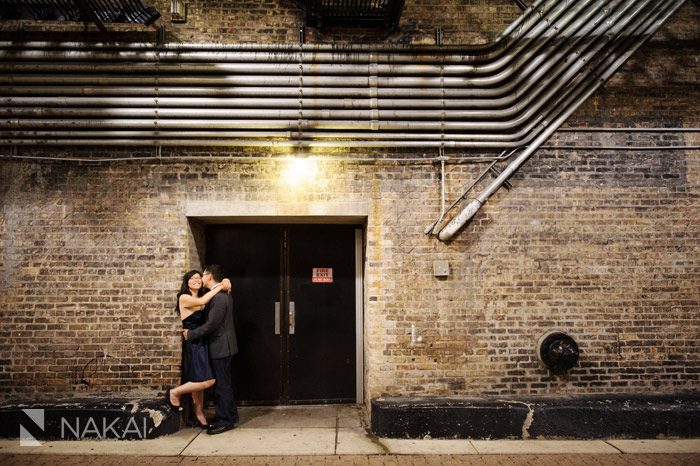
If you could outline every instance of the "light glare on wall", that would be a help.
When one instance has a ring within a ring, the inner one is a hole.
[[[290,157],[286,162],[286,167],[282,174],[283,179],[288,186],[296,187],[313,182],[315,180],[318,173],[318,168],[317,161],[309,157]]]

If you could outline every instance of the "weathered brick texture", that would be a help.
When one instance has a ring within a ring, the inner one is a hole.
[[[184,208],[189,201],[258,201],[319,202],[370,200],[371,212],[366,226],[365,299],[366,395],[444,395],[630,392],[697,390],[700,386],[700,151],[632,150],[590,150],[580,146],[700,146],[699,133],[559,132],[547,145],[578,147],[574,149],[541,149],[512,179],[515,189],[499,191],[455,240],[445,244],[422,234],[439,213],[439,166],[430,163],[321,161],[318,182],[293,193],[278,179],[285,162],[277,159],[216,161],[139,161],[93,164],[0,159],[0,340],[0,391],[7,394],[73,390],[84,385],[100,390],[161,389],[179,379],[179,336],[174,304],[180,274],[200,260],[196,245],[202,236],[201,225],[188,223]],[[690,2],[613,79],[569,120],[571,127],[700,127],[698,71],[700,10]],[[294,42],[302,14],[286,1],[244,2],[190,2],[190,21],[182,26],[168,26],[174,38],[197,41]],[[399,33],[379,39],[388,42],[427,43],[436,25],[445,28],[445,42],[473,42],[491,39],[519,14],[512,1],[407,2]],[[533,346],[541,334],[555,327],[575,336],[582,350],[580,365],[565,377],[550,376],[537,362]],[[481,164],[449,163],[447,171],[448,200],[453,200],[483,168]],[[20,149],[22,155],[153,155],[142,149],[93,150],[84,148]],[[280,155],[273,150],[163,149],[163,155]],[[313,41],[372,41],[368,32],[310,32]],[[337,150],[322,152],[329,156],[421,156],[425,152],[354,152]],[[447,279],[432,276],[432,262],[448,259],[452,271]],[[411,343],[412,325],[423,341]]]

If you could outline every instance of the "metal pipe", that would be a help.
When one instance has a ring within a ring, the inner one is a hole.
[[[463,130],[476,129],[499,129],[516,126],[524,121],[537,110],[538,106],[531,106],[527,114],[514,121],[495,124],[479,122],[470,122],[450,123],[446,124],[447,129],[459,129]],[[382,122],[379,128],[394,129],[402,128],[425,129],[436,129],[436,122],[431,122],[421,125],[412,125],[408,122]],[[256,111],[238,112],[240,116],[267,117],[293,117],[293,113]],[[352,112],[340,113],[336,112],[335,117],[340,118],[366,119],[371,117],[370,113]],[[408,116],[408,112],[393,111],[393,112],[378,113],[379,119],[400,118]],[[437,112],[414,112],[409,113],[420,118],[439,117]],[[158,117],[171,117],[178,116],[178,111],[159,110]],[[100,111],[84,112],[79,116],[91,116],[98,115]],[[110,110],[110,116],[119,116],[122,112],[118,110]],[[211,114],[203,113],[199,116],[223,116],[222,112]],[[446,112],[448,118],[463,117],[464,113],[453,116],[451,112]],[[59,111],[45,110],[44,114],[63,114]],[[308,118],[320,117],[318,113],[308,112]],[[135,117],[142,116],[144,112],[142,110],[140,115],[132,112],[129,116]],[[331,112],[321,115],[321,117],[331,118]],[[55,124],[55,122],[42,121],[41,124]],[[324,123],[310,121],[311,126]],[[66,122],[72,126],[81,124],[76,122]],[[27,113],[20,110],[14,110],[15,114]],[[569,71],[569,75],[573,75],[578,68]],[[557,88],[550,89],[551,96]],[[200,110],[189,111],[197,114]],[[270,127],[279,127],[278,123]],[[69,109],[66,113],[72,112]],[[140,126],[142,122],[138,122]]]
[[[180,73],[235,74],[253,74],[251,78],[263,80],[273,80],[279,75],[297,75],[299,71],[297,63],[215,63],[210,65],[183,63],[139,63],[135,64],[71,63],[13,63],[0,64],[0,71],[7,73],[52,73],[56,72],[123,73],[150,73],[167,74],[176,72]],[[349,76],[368,76],[370,67],[376,67],[375,74],[398,76],[404,75],[417,76],[455,75],[459,76],[491,73],[506,66],[518,53],[509,54],[497,61],[488,65],[382,65],[371,63],[367,65],[327,64],[316,63],[304,65],[303,71],[305,75],[312,74],[316,76],[338,75]],[[564,22],[551,25],[545,21],[539,22],[533,34],[551,31],[550,38],[565,24],[576,19],[580,12],[591,1],[564,0],[554,11],[556,16],[550,20],[556,19],[573,4],[573,8],[564,15]],[[523,64],[528,62],[535,53],[547,44],[549,39],[539,42],[522,56],[516,65],[509,66],[504,72],[486,78],[476,79],[471,84],[477,86],[486,86],[493,85],[516,73]],[[528,47],[538,36],[531,36],[518,45],[521,51]],[[447,85],[467,84],[464,80],[455,79],[447,81]],[[278,80],[276,85],[289,85],[288,80]],[[243,79],[242,85],[250,85],[250,79]],[[327,81],[319,79],[318,83],[325,86]],[[577,18],[578,23],[582,24],[585,19]],[[272,72],[273,76],[259,74]],[[337,86],[345,84],[336,80]],[[359,85],[350,81],[347,85]],[[396,85],[405,85],[399,80]],[[600,6],[606,2],[599,1]]]
[[[433,117],[436,113],[429,114],[424,113],[408,112],[404,112],[404,115],[416,115],[420,117],[421,118],[428,118],[432,115]],[[400,113],[399,114],[391,115],[380,115],[380,118],[401,118],[402,116]],[[450,112],[447,112],[447,117],[450,118],[457,118],[462,117],[462,116],[458,114],[453,116]],[[362,116],[360,115],[353,115],[350,117],[355,118],[362,118]],[[501,114],[495,114],[495,117],[500,117],[503,115]],[[17,113],[24,113],[21,111],[17,111],[19,112],[14,112]],[[516,110],[510,110],[512,111],[510,112],[514,111]],[[54,112],[52,113],[56,113],[58,112]],[[468,116],[472,116],[474,115],[470,115]],[[160,107],[159,103],[158,106]],[[50,110],[49,113],[51,113]]]
[[[441,142],[417,140],[360,141],[356,140],[340,141],[301,141],[279,140],[203,139],[82,139],[78,138],[62,139],[8,139],[6,145],[15,146],[99,146],[106,147],[129,146],[198,147],[245,147],[310,148],[428,148],[436,149],[441,147],[452,148],[462,148],[469,147],[449,143],[441,144]],[[694,151],[700,149],[699,145],[677,146],[543,146],[540,148],[562,150],[600,150],[607,151],[614,150],[631,151]],[[479,157],[479,161],[494,160],[493,157]],[[497,149],[504,146],[493,144],[488,148]]]
[[[409,53],[397,53],[401,51],[406,51],[406,47],[388,47],[389,54],[380,54],[373,48],[369,48],[370,53],[362,53],[362,46],[351,46],[335,45],[329,48],[319,44],[314,45],[311,52],[303,52],[304,48],[281,45],[236,44],[218,45],[213,46],[219,52],[194,52],[181,50],[198,50],[203,46],[208,49],[211,44],[168,44],[164,47],[159,46],[156,50],[145,52],[125,52],[124,47],[135,46],[142,49],[144,44],[96,44],[72,43],[70,60],[85,60],[89,61],[114,59],[118,61],[139,60],[150,62],[159,62],[171,60],[184,61],[213,61],[218,64],[223,63],[247,61],[271,61],[277,63],[297,63],[297,61],[319,63],[337,63],[343,61],[377,63],[427,62],[432,63],[438,60],[444,63],[456,62],[462,63],[466,60],[471,59],[482,62],[499,57],[513,45],[526,46],[517,40],[523,37],[535,37],[541,30],[531,31],[535,27],[542,27],[541,17],[550,14],[553,9],[560,8],[557,0],[544,0],[532,7],[539,9],[529,11],[522,15],[505,30],[493,43],[486,46],[484,50],[497,50],[499,54],[488,54],[484,57],[462,53],[455,55],[447,53],[456,50],[462,50],[458,47],[412,47]],[[8,42],[0,42],[0,49],[8,50],[0,53],[0,58],[9,58],[14,61],[26,57],[34,60],[66,58],[66,54],[59,54],[52,50],[26,50],[33,48],[64,50],[68,44],[64,43],[31,42],[23,44],[23,50],[18,50],[15,43]],[[95,54],[75,49],[84,48],[92,49],[97,45],[100,51],[111,48],[117,50],[110,54],[102,52]],[[328,50],[332,53],[317,52],[317,50]],[[301,50],[303,55],[296,59]],[[474,49],[479,52],[481,47]]]
[[[433,85],[435,88],[415,87],[386,89],[374,86],[371,77],[366,79],[367,87],[348,88],[328,87],[305,87],[302,93],[310,98],[301,100],[302,116],[301,123],[305,130],[316,128],[323,130],[342,129],[364,129],[372,131],[367,138],[383,138],[387,142],[399,137],[406,138],[406,134],[378,133],[374,131],[398,131],[402,130],[421,131],[502,131],[498,134],[447,134],[455,143],[454,147],[493,147],[493,143],[506,147],[533,139],[541,129],[528,135],[528,131],[532,130],[547,118],[550,108],[562,99],[550,102],[556,88],[580,82],[581,79],[567,82],[574,73],[557,74],[571,67],[562,65],[555,68],[555,72],[545,77],[543,70],[548,70],[565,57],[563,53],[583,38],[574,35],[572,40],[564,42],[564,47],[554,44],[553,49],[539,55],[521,70],[519,74],[505,86],[497,88],[471,89],[443,87],[451,82],[442,78],[424,78],[408,77],[415,86]],[[7,108],[3,110],[6,115],[71,115],[89,118],[96,115],[115,116],[137,116],[149,115],[156,121],[123,118],[124,128],[136,127],[143,128],[153,127],[158,134],[162,127],[187,130],[186,124],[194,120],[194,127],[235,128],[247,121],[252,121],[250,128],[262,128],[266,126],[258,120],[227,120],[225,112],[235,113],[238,118],[282,118],[282,121],[271,122],[269,128],[288,129],[299,129],[299,112],[294,112],[293,128],[285,125],[292,114],[283,110],[263,110],[266,106],[274,109],[299,107],[299,99],[260,99],[255,106],[252,99],[236,99],[238,103],[245,106],[242,111],[235,107],[226,106],[215,98],[196,104],[196,99],[179,103],[177,98],[161,98],[162,95],[241,95],[245,96],[272,95],[298,96],[298,76],[292,78],[293,86],[285,87],[276,86],[260,91],[250,83],[243,87],[208,88],[200,87],[194,89],[183,87],[172,89],[162,86],[170,77],[153,77],[154,88],[66,88],[56,85],[56,79],[46,79],[53,85],[38,89],[23,87],[7,86],[3,88],[8,94],[27,92],[37,96],[53,92],[71,95],[111,94],[122,91],[137,95],[155,95],[151,100],[153,109],[138,108],[133,102],[123,107],[137,107],[128,111],[121,109],[57,109]],[[88,128],[83,120],[65,120],[62,127],[60,122],[42,119],[25,120],[11,119],[6,121],[9,127],[28,128],[42,126],[46,123],[55,128]],[[559,23],[554,23],[548,30],[561,27],[563,36],[571,36],[578,30],[575,25],[589,31],[591,26],[579,17],[577,23],[564,23],[565,16],[559,16]],[[190,113],[185,104],[200,105],[212,105],[215,110],[196,108],[193,112],[202,118],[222,117],[222,120],[200,121],[190,119],[178,120],[167,120],[163,118],[177,118]],[[42,98],[8,96],[4,102],[10,104],[31,107]],[[452,99],[456,96],[484,97],[494,93],[506,89],[518,91],[502,99]],[[91,127],[97,128],[112,127],[119,122],[117,117],[108,123],[100,122]],[[49,101],[65,108],[69,106],[68,101],[55,96]],[[99,106],[106,102],[87,98],[81,104]],[[498,108],[498,111],[460,111],[465,108]],[[504,108],[505,103],[513,100],[513,95],[522,98],[515,106]],[[487,121],[443,122],[444,119],[478,119]],[[578,10],[566,10],[568,14],[582,11],[583,1],[575,5]],[[591,8],[585,11],[589,16],[601,3],[590,3]],[[361,97],[365,99],[353,99],[331,98],[340,95]],[[502,119],[520,113],[519,117],[505,121],[490,121],[496,119]],[[512,56],[516,50],[526,50],[520,45],[512,49],[508,57]],[[441,96],[440,102],[419,99]],[[315,102],[317,96],[328,96],[323,102]],[[433,135],[417,134],[414,138],[424,137],[430,139]],[[376,90],[376,97],[370,98],[370,89]],[[543,29],[540,24],[537,29],[530,29],[530,34]],[[506,133],[504,129],[521,128],[517,131]],[[304,76],[304,81],[313,81],[317,78]],[[391,76],[393,83],[406,83]],[[365,119],[365,122],[352,122],[348,119]],[[361,65],[358,69],[379,70]],[[536,66],[532,61],[540,60],[543,66]],[[545,88],[550,90],[549,94],[539,95]],[[315,116],[329,121],[314,121]],[[197,77],[198,82],[211,77]],[[443,105],[442,97],[450,97]],[[105,82],[103,77],[97,76],[98,81]],[[545,113],[536,115],[541,107]],[[584,62],[579,60],[574,62],[581,66]],[[474,84],[462,78],[462,83]],[[359,133],[344,133],[351,137]],[[524,61],[522,57],[531,55],[520,55],[520,63]],[[238,50],[257,50],[244,47]],[[535,68],[540,71],[528,75]],[[442,121],[424,121],[438,118]],[[583,58],[594,59],[592,54]],[[513,82],[522,86],[516,88]],[[377,121],[396,119],[398,121]],[[74,99],[73,105],[80,103]],[[331,79],[337,76],[324,76]],[[441,111],[426,110],[433,108]],[[374,84],[379,85],[379,78]],[[297,53],[296,57],[304,56]],[[301,49],[295,46],[297,52]]]
[[[377,115],[380,119],[399,118],[412,116],[421,118],[434,117],[441,115],[450,118],[459,118],[464,116],[464,114],[453,115],[451,112],[441,113],[431,112],[413,112],[389,112],[393,114],[388,114],[381,112]],[[250,112],[232,110],[233,113],[240,114],[239,116],[256,117],[290,116],[292,114],[281,114],[275,115],[271,113],[266,113],[258,111]],[[78,110],[73,109],[65,111],[40,110],[43,114],[61,115],[78,112]],[[361,118],[366,117],[368,115],[350,114],[344,115],[337,115],[336,118]],[[177,115],[168,114],[168,112],[160,109],[157,115],[158,118],[167,117],[172,117]],[[94,116],[103,113],[102,111],[88,111],[82,112],[82,116]],[[168,104],[160,99],[154,99],[153,102],[159,109]],[[7,111],[14,115],[27,113],[27,111],[12,109]],[[204,113],[198,116],[202,117],[222,116],[223,111],[213,115]],[[108,112],[112,117],[118,114],[125,113],[118,110],[111,110]],[[291,106],[297,102],[293,100],[289,100],[287,105]],[[21,104],[29,102],[20,98],[17,103]],[[13,98],[9,98],[5,100],[10,104],[14,103]],[[322,105],[330,106],[329,101],[324,101]],[[493,117],[499,117],[503,114],[494,113]],[[268,106],[258,102],[258,107]],[[134,115],[132,111],[129,117],[136,117],[140,115]],[[308,117],[313,118],[315,114],[309,114]],[[36,113],[36,110],[29,110],[30,113]],[[349,106],[352,107],[358,103],[355,102]],[[137,110],[143,116],[143,110]],[[348,107],[346,100],[344,107]],[[537,109],[531,108],[531,112]],[[470,116],[475,116],[473,112]],[[199,109],[194,111],[201,112]],[[174,102],[178,99],[172,99]]]
[[[130,59],[142,58],[148,62],[159,62],[170,59],[183,62],[191,59],[197,61],[217,59],[215,65],[222,68],[232,65],[232,72],[245,72],[251,66],[265,66],[265,64],[244,64],[228,65],[226,61],[253,61],[257,58],[276,62],[268,66],[273,72],[275,67],[284,72],[287,62],[292,63],[289,72],[294,73],[298,59],[294,56],[298,49],[294,50],[284,47],[282,51],[275,49],[264,56],[248,55],[219,57],[215,55],[195,56],[183,55],[179,53],[169,55],[159,49],[146,56],[140,55],[135,57],[118,51],[113,58],[121,62]],[[385,60],[391,62],[415,62],[422,48],[412,48],[413,54],[392,54],[384,55],[370,54],[362,55],[348,51],[346,56],[354,62],[364,61],[370,63],[381,64]],[[540,20],[539,15],[532,15],[524,35],[516,34],[511,43],[523,49],[540,34],[548,23]],[[301,61],[314,62],[313,66],[309,67],[305,72],[318,72],[323,69],[322,63],[337,63],[343,61],[342,46],[333,49],[333,54],[311,54]],[[69,58],[64,54],[58,54],[51,51],[22,50],[15,52],[0,52],[0,57],[10,57],[13,62],[24,57],[35,59],[46,59]],[[546,7],[552,11],[542,10],[553,16],[545,18],[549,21],[553,19],[571,6],[571,1],[578,9],[583,3],[572,0],[548,0]],[[449,56],[432,54],[423,58],[429,63],[434,63],[438,58],[441,63],[448,63],[452,60],[462,64],[471,57],[463,55]],[[88,60],[92,62],[107,58],[104,54],[88,54],[78,51],[71,51],[70,60]],[[412,74],[436,73],[440,70],[423,65],[424,66],[406,67],[406,71]],[[464,73],[469,67],[459,66],[453,69],[455,73]],[[391,65],[380,69],[380,74],[391,72]],[[362,67],[349,68],[350,72],[363,73]],[[516,54],[512,52],[501,59],[507,62]],[[172,65],[155,63],[156,67],[161,64],[163,73]],[[150,63],[136,65],[137,69],[152,66]],[[174,66],[186,68],[192,64],[180,63]],[[339,71],[335,72],[329,69],[328,73],[334,74],[343,72],[341,68],[337,67]],[[522,36],[529,40],[515,41]],[[111,68],[105,68],[101,71],[115,71]],[[37,43],[27,43],[27,48]],[[575,11],[569,12],[569,16],[575,15]],[[535,31],[527,30],[534,25]],[[443,53],[444,48],[438,50]],[[12,44],[3,43],[7,46]],[[492,64],[488,66],[499,66]]]
[[[533,141],[531,145],[503,170],[499,176],[474,199],[454,218],[439,233],[439,240],[447,241],[472,218],[483,204],[534,152],[543,143],[547,140],[556,129],[560,125],[575,111],[578,105],[570,105]],[[611,63],[598,79],[597,84],[583,91],[576,103],[582,102],[595,92],[600,85],[611,76],[613,72],[663,24],[684,2],[684,0],[677,0],[673,2],[669,2],[668,7],[662,10],[649,27],[639,38],[635,38],[633,43],[618,57]]]
[[[441,148],[441,156],[440,160],[441,168],[441,213],[440,220],[444,216],[446,207],[445,204],[446,200],[445,195],[446,195],[445,166],[446,158],[444,155],[444,149]]]
[[[426,227],[423,234],[428,234],[437,235],[441,229],[441,225],[445,215],[455,207],[487,173],[500,161],[510,158],[519,148],[516,148],[509,151],[503,151],[498,157],[494,158],[487,168],[479,175],[447,209],[445,209],[443,199],[443,206],[441,214],[436,221]]]
[[[248,156],[232,155],[218,156],[214,155],[196,156],[169,155],[165,156],[146,156],[95,158],[53,157],[30,155],[0,154],[0,158],[9,159],[22,159],[48,161],[64,161],[98,163],[128,161],[156,161],[160,162],[172,160],[184,160],[206,162],[226,160],[245,161],[288,161],[291,156]],[[343,156],[325,157],[312,156],[315,160],[326,162],[330,161],[337,162],[352,162],[363,163],[372,162],[377,163],[381,162],[398,163],[414,163],[433,164],[435,157],[407,157],[403,158],[389,157],[347,157]],[[486,157],[460,157],[451,159],[451,163],[469,163],[490,162],[492,158]]]
[[[140,109],[125,111],[118,109],[110,109],[106,110],[96,109],[87,110],[81,109],[6,109],[4,115],[24,115],[49,116],[53,115],[90,117],[103,115],[112,117],[127,116],[131,118],[137,118],[149,115],[154,118],[169,118],[198,116],[202,118],[223,117],[232,112],[241,117],[266,118],[293,118],[297,112],[275,110],[271,111],[258,109],[246,110],[239,109],[231,110],[212,110],[206,111],[199,109],[159,109],[158,110]],[[384,112],[380,111],[376,114],[379,119],[392,119],[409,117],[426,118],[438,118],[443,115],[449,118],[463,118],[467,116],[478,116],[476,112],[454,112],[448,111],[435,112],[417,111],[394,111]],[[445,125],[449,129],[492,129],[513,127],[518,125],[540,108],[536,105],[529,107],[528,112],[517,120],[501,123],[464,122]],[[349,111],[305,111],[301,118],[367,119],[371,119],[375,112]],[[384,123],[385,128],[392,129],[404,122]],[[563,83],[556,87],[550,88],[549,96],[553,95]],[[569,70],[568,75],[573,75],[579,69],[574,67]],[[79,126],[78,122],[66,121],[68,126]],[[42,124],[56,125],[56,122],[41,121]],[[29,122],[18,122],[9,123],[20,126]],[[319,124],[322,122],[310,122],[310,124]],[[429,129],[431,126],[423,127],[419,129]],[[494,112],[496,117],[503,115]],[[277,123],[271,127],[280,127]],[[602,44],[594,50],[601,49]],[[433,122],[432,128],[436,128]]]
[[[78,139],[6,139],[6,145],[29,146],[144,146],[199,146],[203,147],[212,146],[263,147],[313,148],[319,147],[347,147],[370,148],[385,147],[408,148],[438,148],[443,146],[450,147],[459,147],[455,144],[427,141],[412,141],[402,140],[380,141],[300,141],[278,140],[202,139]],[[495,144],[491,147],[497,148],[502,146]]]
[[[456,220],[458,220],[460,216],[468,217],[467,219],[474,215],[479,208],[484,202],[481,198],[477,198],[468,205],[453,221],[448,224],[448,227],[453,228]],[[448,230],[444,234],[443,232],[441,239],[445,238],[449,239],[453,233],[452,231]],[[582,85],[585,83],[583,83],[577,87],[580,89],[585,89],[590,87]],[[571,105],[572,101],[570,98],[564,105]],[[501,184],[507,180],[507,176],[501,178]],[[575,104],[574,107],[578,107]],[[472,186],[476,184],[476,181]],[[610,69],[608,67],[608,72]]]
[[[62,50],[32,49],[29,43],[24,49],[0,48],[0,59],[8,60],[43,61],[114,62],[135,62],[160,63],[181,62],[202,64],[213,63],[254,63],[258,64],[273,63],[296,63],[299,59],[299,51],[280,52],[276,51],[262,52],[176,52],[153,50],[138,52],[120,50],[106,53],[103,48],[96,52],[85,50],[72,50],[69,56]],[[434,64],[437,60],[448,64],[469,62],[482,63],[485,59],[479,56],[462,54],[443,54],[424,51],[419,46],[411,49],[402,49],[402,53],[383,54],[379,53],[359,53],[338,51],[331,53],[313,53],[301,52],[301,58],[304,63],[317,63],[321,64],[348,63],[406,64],[419,63]]]
[[[700,132],[700,127],[562,127],[557,129],[558,132],[627,132],[631,133],[640,132],[657,132],[662,133],[685,132]]]
[[[328,132],[267,131],[204,131],[180,130],[176,131],[162,130],[118,130],[114,131],[104,130],[81,131],[71,130],[57,130],[53,131],[39,130],[20,131],[0,130],[0,138],[21,138],[26,135],[35,138],[113,138],[198,138],[202,139],[209,138],[280,138],[296,140],[307,140],[330,139],[338,140],[349,139],[404,140],[435,141],[445,140],[440,133],[392,133]],[[586,145],[577,147],[589,149],[596,148],[604,148],[608,150],[623,150],[629,146],[610,145],[602,146]],[[446,142],[469,140],[460,134],[454,134]],[[631,150],[651,150],[655,147],[665,146],[631,146]],[[567,149],[575,146],[563,145],[540,146],[551,149]],[[700,132],[700,128],[684,128],[678,133],[691,132]],[[673,131],[651,131],[654,132],[673,133]],[[643,131],[631,131],[637,133],[647,132]]]
[[[90,158],[60,157],[53,157],[29,155],[5,154],[0,154],[0,159],[20,159],[54,161],[64,161],[96,163],[127,161],[138,161],[142,160],[149,161],[186,160],[206,162],[223,160],[250,161],[288,160],[290,156],[243,156],[237,155],[215,156],[211,155],[193,156],[185,156],[171,155],[167,156]],[[380,156],[374,157],[346,157],[342,156],[322,157],[312,156],[320,161],[351,162],[365,163],[370,162],[379,162],[432,163],[437,159],[433,157],[384,157]],[[503,159],[499,157],[462,157],[452,155],[449,162],[453,164],[462,163],[490,163]],[[700,151],[700,145],[696,146],[658,146],[652,148],[661,152],[682,150],[687,151]],[[590,150],[601,149],[601,146],[564,146],[560,149],[579,150],[583,149]],[[619,150],[634,151],[635,149],[628,146],[612,146],[612,150]],[[452,207],[448,207],[446,211],[450,211]],[[540,148],[547,148],[547,146],[540,146]],[[485,173],[489,172],[487,167]],[[606,148],[603,150],[611,150]]]
[[[613,151],[653,151],[657,150],[670,151],[682,150],[683,151],[700,149],[700,146],[692,145],[677,145],[655,146],[630,146],[608,145],[602,145],[598,146],[592,145],[570,146],[560,145],[542,145],[539,149],[560,150],[590,150]]]
[[[380,95],[403,97],[403,96],[420,97],[435,97],[437,92],[424,89],[410,89],[386,90],[379,88]],[[482,90],[478,89],[467,94],[479,97],[492,96],[500,93],[499,89]],[[442,89],[445,80],[440,80],[441,90],[444,90],[445,96],[458,97],[466,94],[460,90],[450,89]],[[159,88],[159,91],[170,94],[179,94],[184,91],[190,95],[194,92],[200,93],[195,89],[189,89],[185,88],[181,91],[171,91],[166,88]],[[513,90],[514,86],[528,74],[528,72],[519,73],[519,80],[502,89],[503,92]],[[275,95],[283,94],[292,95],[291,89],[283,88],[276,88],[270,94]],[[233,92],[249,95],[254,94],[249,91],[245,93],[246,88],[240,88]],[[322,90],[311,88],[307,95],[321,94]],[[503,105],[503,102],[489,100],[485,103],[491,103],[491,106]],[[159,93],[154,89],[151,91],[136,91],[137,94],[146,93],[155,94]],[[353,95],[365,97],[365,92],[361,92],[354,91]],[[89,89],[90,94],[96,93],[101,89]],[[466,105],[475,105],[473,100],[463,103]],[[529,70],[536,68],[536,64],[529,64]],[[220,90],[205,92],[208,93],[215,92],[221,94]],[[23,88],[20,92],[28,92],[27,88]],[[129,88],[123,89],[122,87],[121,92],[129,91]],[[343,89],[342,92],[348,94],[348,89]],[[159,79],[161,84],[169,82]],[[37,90],[32,90],[31,93],[37,93]],[[330,93],[326,92],[323,94],[327,95]],[[49,89],[56,89],[54,86]],[[10,90],[14,88],[4,88]],[[111,89],[106,92],[112,92]],[[264,90],[269,93],[268,89]],[[512,96],[509,101],[513,100]],[[601,4],[605,2],[598,2]]]
[[[172,106],[225,106],[222,104],[262,107],[272,107],[279,106],[291,108],[298,106],[298,99],[278,100],[259,100],[233,99],[229,100],[181,98],[177,99],[170,98],[142,99],[130,99],[126,102],[128,106],[134,106],[138,103],[142,106],[149,103],[160,108]],[[61,105],[66,106],[70,104],[91,106],[104,105],[117,105],[125,99],[80,99],[76,98],[70,99],[53,98],[35,99],[24,97],[4,97],[0,98],[9,105],[29,105],[41,102],[44,105]],[[513,93],[507,98],[483,100],[453,100],[447,101],[446,108],[498,107],[516,100],[517,94]],[[370,106],[369,99],[355,100],[350,103],[346,100],[340,101],[329,99],[320,100],[316,99],[302,103],[302,107],[308,107],[310,102],[312,107],[335,108],[361,108]],[[382,99],[377,101],[377,107],[402,108],[427,108],[436,106],[434,100],[421,101],[417,100],[388,100]],[[549,68],[538,63],[530,63],[527,68],[537,69],[537,76],[543,76]],[[528,72],[522,72],[508,89],[511,90],[524,79]],[[591,24],[590,28],[583,31],[587,32],[603,18],[599,15]],[[527,83],[525,88],[520,88],[518,92],[521,96],[531,83]],[[578,41],[573,41],[565,50],[571,49]],[[539,90],[545,87],[547,83],[540,85]],[[584,16],[579,22],[585,20],[588,16]],[[598,1],[598,7],[604,3]]]

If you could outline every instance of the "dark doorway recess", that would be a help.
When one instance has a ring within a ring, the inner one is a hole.
[[[233,364],[236,399],[243,405],[314,404],[323,403],[352,403],[356,401],[356,295],[355,226],[343,225],[306,225],[234,224],[207,226],[206,262],[220,264],[232,281],[235,318],[239,349]]]

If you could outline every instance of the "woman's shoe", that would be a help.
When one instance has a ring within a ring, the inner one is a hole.
[[[193,424],[194,426],[202,429],[207,430],[210,428],[210,424],[203,424],[197,419],[195,419]]]
[[[170,400],[170,393],[171,389],[167,389],[169,390],[166,390],[165,395],[166,401],[170,407],[173,411],[182,411],[182,407],[178,405],[173,404]]]

